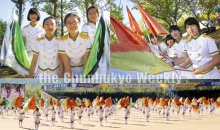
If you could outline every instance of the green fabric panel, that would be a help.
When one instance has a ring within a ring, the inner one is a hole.
[[[150,52],[146,52],[132,51],[130,52],[120,52],[111,54],[110,61],[110,66],[111,68],[115,68],[127,71],[134,71],[141,72],[149,74],[158,74],[164,72],[173,71],[174,69],[167,64],[152,53]]]

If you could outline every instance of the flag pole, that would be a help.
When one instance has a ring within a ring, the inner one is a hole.
[[[146,30],[147,34],[150,44],[152,44],[151,41],[150,37],[149,36],[148,32],[147,32],[149,28],[144,20],[142,21],[144,21],[144,25],[147,30],[147,31]],[[163,55],[165,53],[163,52],[162,52],[160,48],[162,47],[157,43],[159,46],[158,46],[160,50],[159,50],[156,48],[153,49],[157,51],[159,52],[159,53]],[[166,58],[172,61],[173,61],[170,57],[166,56]],[[136,0],[132,0],[133,3],[137,2],[139,4]],[[153,34],[154,38],[157,38],[154,36]]]

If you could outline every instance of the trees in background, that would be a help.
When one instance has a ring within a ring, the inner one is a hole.
[[[3,41],[4,35],[4,34],[6,30],[6,26],[7,26],[6,22],[5,22],[1,20],[0,21],[0,49]]]
[[[18,16],[19,24],[21,27],[21,23],[23,18],[23,13],[25,9],[25,3],[29,1],[30,0],[11,0],[14,4],[15,2],[15,6],[18,10]]]

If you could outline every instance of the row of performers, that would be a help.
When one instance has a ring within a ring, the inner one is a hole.
[[[92,106],[88,106],[84,108],[80,105],[78,106],[73,108],[73,107],[64,111],[64,109],[60,106],[58,106],[55,110],[55,107],[44,107],[42,111],[43,111],[45,117],[45,121],[48,121],[49,110],[50,111],[51,119],[52,126],[55,126],[56,113],[57,113],[59,118],[60,118],[61,122],[65,122],[63,120],[64,116],[64,112],[66,112],[68,117],[68,114],[69,112],[70,128],[74,128],[74,121],[76,121],[75,116],[76,114],[78,117],[78,123],[81,124],[81,119],[83,115],[84,111],[85,111],[88,118],[88,121],[90,121],[90,115],[93,119],[94,111],[94,110],[96,111],[96,115],[99,117],[100,125],[100,126],[104,126],[103,125],[102,123],[104,118],[106,123],[109,122],[106,120],[111,119],[111,118],[116,112],[117,110],[116,105],[106,106],[101,106],[94,108]],[[22,106],[21,107],[17,109],[15,107],[12,111],[12,113],[16,116],[18,116],[19,123],[19,127],[23,127],[22,124],[23,121],[25,117],[25,112],[29,113],[27,112],[29,111],[25,111]],[[33,113],[33,116],[35,125],[35,129],[39,129],[40,119],[41,114],[39,108],[36,108]],[[4,108],[0,106],[0,116],[1,114],[3,119],[3,114]],[[6,106],[5,112],[8,115],[9,110]],[[17,115],[16,113],[17,111]]]
[[[220,107],[220,98],[218,98],[215,102],[213,98],[208,99],[207,101],[205,97],[202,97],[197,100],[196,98],[194,98],[192,99],[192,103],[189,98],[184,99],[182,96],[179,100],[176,98],[172,99],[168,99],[160,98],[159,100],[157,97],[155,101],[152,100],[152,98],[140,98],[136,101],[135,106],[136,110],[143,114],[144,117],[146,117],[146,122],[150,121],[149,120],[150,115],[150,111],[161,116],[161,110],[162,112],[162,117],[165,118],[167,119],[165,120],[169,120],[170,111],[171,109],[173,116],[175,111],[177,112],[177,116],[179,116],[179,112],[180,114],[181,112],[182,118],[186,118],[183,116],[185,116],[187,109],[190,116],[191,116],[191,112],[193,111],[198,114],[198,117],[200,117],[201,113],[202,115],[204,110],[208,110],[209,108],[209,112],[210,116],[212,116],[214,112],[215,109]]]
[[[97,7],[92,6],[87,9],[86,14],[88,22],[83,25],[80,33],[80,25],[81,19],[77,14],[71,13],[67,14],[64,19],[64,23],[69,33],[59,38],[55,37],[55,32],[57,28],[56,19],[51,16],[48,17],[43,20],[43,26],[38,23],[40,19],[40,15],[39,11],[35,8],[31,8],[28,14],[27,19],[31,23],[23,27],[22,32],[23,39],[25,43],[25,47],[28,54],[29,60],[31,63],[29,74],[26,78],[30,78],[34,77],[37,78],[41,75],[47,74],[47,76],[51,76],[56,75],[61,78],[65,77],[64,76],[64,66],[67,73],[71,74],[67,77],[72,77],[72,73],[78,75],[82,74],[84,66],[86,65],[87,59],[89,55],[95,35],[96,31],[96,24],[98,20],[99,16],[99,11]]]
[[[192,79],[196,78],[203,79],[218,79],[220,78],[220,74],[216,66],[220,63],[220,58],[218,49],[214,40],[210,37],[205,34],[201,34],[200,32],[200,28],[199,23],[195,18],[191,17],[187,19],[186,19],[184,23],[185,30],[186,30],[189,35],[188,37],[184,37],[182,36],[180,28],[176,25],[174,25],[170,26],[169,31],[170,34],[167,35],[165,39],[165,43],[158,43],[158,42],[157,38],[150,34],[150,38],[152,42],[153,43],[149,45],[153,53],[157,56],[176,69],[180,69],[181,68],[189,70],[190,71],[179,71],[181,75],[187,78]]]

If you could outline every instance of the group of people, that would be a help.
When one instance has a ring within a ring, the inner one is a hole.
[[[213,116],[214,113],[217,108],[219,108],[219,105],[215,105],[218,104],[217,102],[220,102],[220,98],[218,98],[215,103],[214,101],[215,100],[210,101],[202,100],[198,100],[195,98],[192,99],[192,103],[189,99],[190,98],[183,99],[185,98],[181,98],[178,100],[177,98],[167,100],[169,101],[167,102],[162,103],[160,102],[164,99],[160,98],[161,99],[156,99],[152,105],[149,100],[148,98],[148,103],[143,103],[142,101],[138,100],[136,101],[135,106],[136,110],[146,119],[146,122],[149,122],[150,112],[151,114],[153,113],[157,115],[161,116],[167,120],[167,121],[169,120],[169,116],[170,114],[174,115],[175,111],[176,113],[177,117],[182,116],[183,120],[185,118],[186,112],[189,116],[193,116],[191,114],[193,111],[196,115],[197,113],[198,119],[205,112],[209,113],[210,116]],[[181,103],[179,100],[182,100]]]
[[[0,97],[3,98],[12,98],[20,96],[24,97],[25,85],[23,84],[2,84],[1,89],[1,95]]]
[[[220,78],[220,74],[216,66],[220,63],[220,58],[218,49],[214,40],[210,37],[205,34],[200,33],[200,28],[199,23],[195,18],[191,17],[185,20],[184,25],[185,29],[189,35],[188,37],[184,37],[182,36],[180,28],[176,25],[174,25],[170,26],[169,31],[170,34],[167,35],[165,39],[165,43],[158,43],[157,39],[156,37],[152,35],[150,36],[152,43],[150,46],[153,53],[161,59],[162,59],[172,67],[178,70],[178,69],[181,71],[178,71],[180,74],[182,76],[189,79],[199,78],[200,79],[218,79]],[[186,70],[180,70],[181,68]]]
[[[29,74],[25,77],[30,78],[52,78],[52,76],[56,76],[60,78],[68,77],[71,78],[75,76],[79,76],[82,75],[85,66],[90,52],[96,31],[96,24],[99,18],[99,9],[95,6],[91,6],[87,9],[86,14],[88,22],[83,25],[81,29],[80,28],[81,19],[77,14],[71,13],[67,14],[64,19],[64,23],[68,31],[69,32],[60,38],[56,37],[55,34],[57,27],[56,19],[51,16],[48,17],[43,20],[43,25],[41,25],[37,22],[40,20],[40,15],[39,11],[35,8],[31,8],[28,13],[27,19],[31,23],[25,26],[24,26],[22,30],[22,34],[29,60],[31,63]],[[63,74],[67,73],[68,75]]]
[[[88,117],[88,121],[90,121],[90,115],[93,119],[96,111],[96,116],[99,118],[100,126],[103,126],[103,119],[105,119],[106,124],[107,122],[107,120],[111,118],[117,112],[117,108],[115,104],[114,105],[108,106],[97,106],[93,108],[92,106],[88,106],[84,108],[80,105],[79,106],[70,108],[66,110],[64,110],[62,106],[58,106],[55,110],[55,107],[52,106],[48,107],[44,107],[42,110],[42,114],[43,112],[46,121],[48,121],[48,117],[49,113],[51,117],[51,122],[52,126],[55,126],[56,115],[58,114],[58,118],[59,117],[61,122],[65,122],[63,120],[66,112],[67,117],[68,116],[69,116],[70,128],[74,128],[74,121],[78,120],[78,123],[81,124],[81,120],[84,115]],[[22,124],[24,120],[25,116],[25,114],[29,114],[27,110],[26,112],[22,106],[19,108],[15,108],[10,110],[14,113],[14,115],[18,116],[19,123],[19,127],[22,128],[23,127]],[[39,127],[40,121],[43,119],[40,119],[41,114],[39,108],[36,108],[33,112],[33,116],[35,125],[35,129],[37,130]],[[7,109],[3,106],[0,106],[0,116],[1,114],[3,119],[3,117],[4,109],[6,114],[6,111],[8,116],[8,113],[9,109]],[[75,119],[75,115],[79,116],[78,117],[78,119]]]

